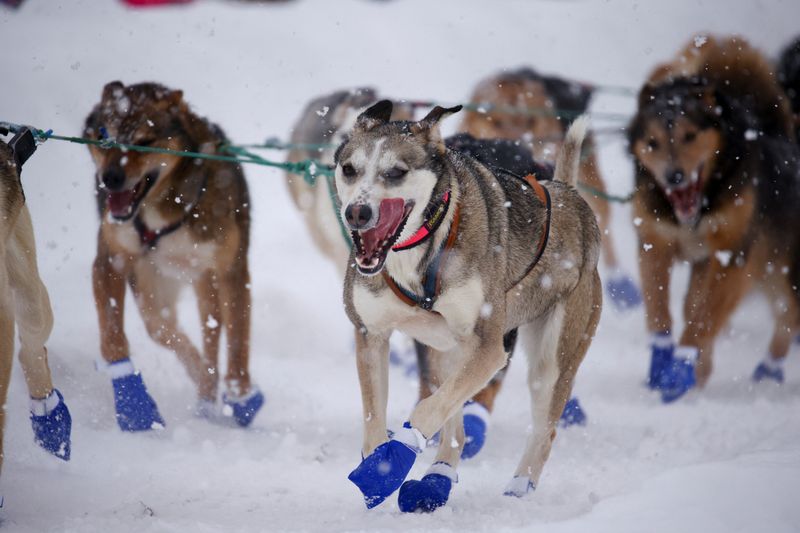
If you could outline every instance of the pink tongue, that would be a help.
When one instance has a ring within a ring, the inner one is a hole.
[[[134,198],[134,192],[132,189],[126,191],[110,193],[107,200],[109,208],[112,214],[117,215],[122,215],[127,214],[129,208]]]
[[[404,199],[399,198],[394,198],[390,199],[385,199],[380,203],[378,223],[375,227],[360,234],[361,242],[365,257],[370,258],[380,249],[381,243],[395,232],[403,218],[405,205]]]

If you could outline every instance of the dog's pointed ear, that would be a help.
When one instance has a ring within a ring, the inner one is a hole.
[[[461,110],[464,106],[458,105],[450,108],[444,108],[440,106],[435,106],[424,118],[419,121],[419,124],[427,126],[429,128],[436,126],[442,119]]]
[[[436,106],[421,120],[411,125],[411,131],[415,134],[420,135],[424,135],[430,143],[440,145],[441,150],[444,151],[445,147],[439,126],[439,122],[444,118],[461,110],[464,106],[458,105],[450,108],[444,108],[440,106]]]
[[[108,101],[116,99],[121,94],[124,89],[124,84],[120,81],[116,80],[108,83],[104,86],[101,97],[103,101]]]
[[[393,108],[393,103],[389,100],[381,100],[367,109],[358,116],[355,127],[363,131],[368,131],[379,125],[387,123],[390,121]]]

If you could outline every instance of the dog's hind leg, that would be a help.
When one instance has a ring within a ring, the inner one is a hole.
[[[525,346],[529,354],[528,384],[531,391],[533,428],[525,451],[512,480],[506,488],[505,494],[519,497],[535,489],[544,466],[549,456],[559,420],[571,392],[577,370],[590,344],[600,317],[602,299],[601,284],[596,271],[589,275],[584,275],[576,288],[564,303],[559,303],[548,315],[521,329]]]

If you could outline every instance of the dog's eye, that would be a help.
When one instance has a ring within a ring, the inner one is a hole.
[[[156,141],[156,139],[141,139],[143,140],[138,140],[135,144],[136,146],[147,147],[153,145]]]
[[[696,136],[697,136],[695,132],[687,132],[684,137],[684,143],[689,143],[693,142],[696,138]]]
[[[388,181],[396,181],[401,179],[407,174],[408,170],[403,168],[397,167],[393,167],[384,173],[384,178]]]
[[[351,178],[355,176],[356,175],[356,171],[354,167],[350,164],[346,164],[342,165],[342,172],[345,177]]]
[[[651,138],[647,143],[647,146],[650,151],[654,151],[658,149],[659,148],[659,144],[657,140]]]

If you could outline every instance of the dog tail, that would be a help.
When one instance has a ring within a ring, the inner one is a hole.
[[[587,131],[589,122],[587,115],[581,115],[570,126],[566,134],[564,142],[559,152],[555,166],[554,179],[565,183],[574,187],[576,184],[581,157],[582,147]]]

